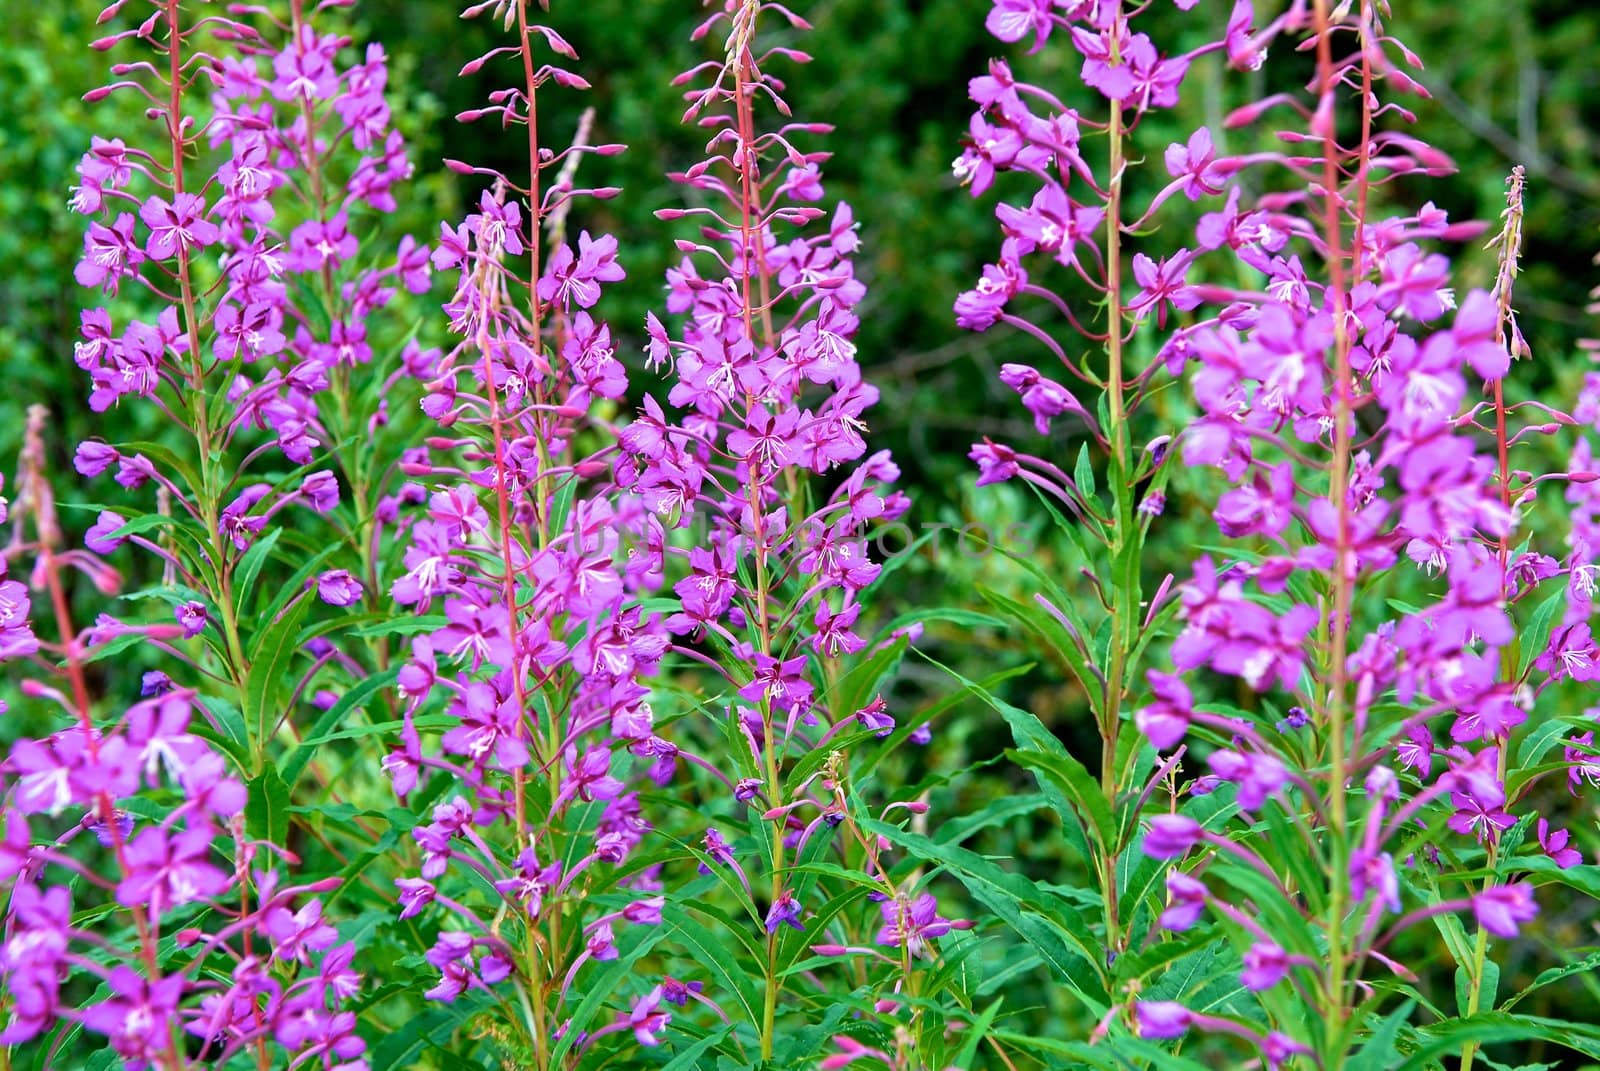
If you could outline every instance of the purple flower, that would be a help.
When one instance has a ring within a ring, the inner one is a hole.
[[[179,1000],[183,995],[185,980],[181,974],[150,981],[125,964],[111,970],[107,983],[113,995],[108,999],[88,1007],[82,1014],[82,1023],[87,1030],[107,1036],[110,1047],[132,1068],[163,1064],[171,1052]]]
[[[116,900],[125,906],[146,906],[159,913],[178,905],[219,895],[228,888],[228,878],[222,871],[207,861],[214,838],[209,830],[197,829],[171,835],[164,829],[154,826],[145,828],[125,849],[127,873],[117,887]]]
[[[293,43],[275,55],[273,61],[274,78],[270,89],[277,99],[284,102],[325,100],[333,97],[339,89],[339,78],[333,63],[340,39],[330,35],[319,38],[311,24],[302,24]]]
[[[286,341],[281,329],[281,314],[278,308],[266,302],[253,302],[242,307],[229,301],[217,309],[213,325],[215,333],[213,353],[220,361],[230,361],[236,358],[248,362],[280,353],[285,349]]]
[[[1398,880],[1390,853],[1377,853],[1365,847],[1358,847],[1351,855],[1349,867],[1351,894],[1355,901],[1360,902],[1371,892],[1376,893],[1378,901],[1392,912],[1400,912],[1401,905]]]
[[[593,240],[586,230],[579,237],[579,252],[575,257],[569,245],[563,244],[551,259],[547,272],[538,284],[537,291],[542,300],[557,302],[567,309],[574,303],[583,308],[591,308],[598,302],[601,290],[599,283],[622,280],[626,275],[616,259],[618,241],[609,234]]]
[[[608,749],[591,745],[580,757],[575,747],[569,746],[564,754],[567,774],[554,804],[556,808],[575,799],[586,802],[615,799],[623,792],[625,784],[610,774],[612,754]]]
[[[1536,827],[1538,843],[1547,856],[1551,858],[1560,869],[1567,869],[1582,862],[1582,854],[1575,848],[1569,846],[1570,832],[1564,829],[1552,830],[1546,818],[1539,817]]]
[[[771,905],[765,919],[765,929],[768,934],[775,934],[780,926],[787,925],[798,931],[803,931],[805,927],[800,923],[801,907],[791,891],[783,890]]]
[[[118,514],[110,511],[101,511],[94,525],[85,533],[85,546],[96,553],[103,555],[110,554],[126,540],[126,536],[112,537],[114,533],[127,524],[126,520]]]
[[[119,453],[109,445],[90,440],[79,443],[74,456],[74,468],[84,477],[94,477],[100,475],[120,459]]]
[[[1138,730],[1159,750],[1166,750],[1176,746],[1183,740],[1193,713],[1193,700],[1191,692],[1179,676],[1149,670],[1146,677],[1155,698],[1154,702],[1136,712],[1135,721]]]
[[[320,900],[310,900],[295,913],[282,906],[271,908],[265,916],[264,929],[272,940],[274,957],[281,960],[296,960],[305,965],[310,965],[310,951],[328,948],[337,938],[337,931],[322,919],[323,906]]]
[[[399,890],[398,902],[401,906],[400,919],[405,919],[420,913],[425,906],[433,902],[436,896],[436,889],[430,882],[418,879],[396,878],[395,883]]]
[[[978,464],[980,472],[976,485],[981,486],[1005,481],[1017,475],[1019,469],[1015,452],[1003,445],[994,443],[986,439],[984,443],[974,445],[969,452],[968,457]]]
[[[1036,430],[1042,435],[1049,434],[1051,418],[1066,412],[1081,415],[1087,423],[1089,417],[1080,404],[1066,388],[1026,365],[1009,363],[1001,366],[999,377],[1002,382],[1020,394],[1024,405],[1034,416]]]
[[[340,607],[350,606],[360,601],[364,593],[362,584],[345,569],[327,571],[319,575],[315,583],[319,598],[329,605]]]
[[[191,600],[178,605],[173,612],[185,638],[192,638],[204,631],[208,621],[208,615],[205,605],[199,601]]]
[[[489,190],[483,190],[480,196],[479,212],[468,215],[464,222],[465,228],[477,237],[479,244],[491,258],[503,252],[511,256],[519,256],[525,251],[521,234],[521,207],[515,200],[497,202]]]
[[[219,228],[205,219],[205,203],[201,196],[190,193],[177,193],[171,203],[158,196],[152,196],[140,206],[139,217],[151,231],[144,249],[152,259],[164,260],[180,254],[188,255],[195,250],[218,242],[221,236]]]
[[[91,222],[84,243],[84,255],[74,270],[74,277],[79,284],[87,288],[100,287],[109,295],[116,295],[121,279],[134,274],[134,269],[145,260],[145,254],[133,238],[135,223],[132,213],[122,212],[109,228],[100,222]]]
[[[299,493],[309,507],[317,513],[328,513],[338,506],[340,492],[337,478],[330,472],[322,471],[309,474],[302,482]]]
[[[880,695],[865,707],[856,712],[856,717],[864,727],[875,732],[879,738],[889,736],[894,730],[896,723],[893,717],[887,713],[887,702]]]
[[[32,850],[30,830],[26,818],[19,810],[9,808],[4,817],[4,834],[0,838],[0,881],[6,880],[24,870],[31,858]]]
[[[663,1001],[681,1008],[686,1006],[691,996],[701,993],[704,987],[704,983],[699,981],[684,982],[671,977],[664,977],[662,983]]]
[[[1549,673],[1552,681],[1568,678],[1581,682],[1589,682],[1600,678],[1600,653],[1597,649],[1588,622],[1578,623],[1555,630],[1546,649],[1534,662],[1534,667]]]
[[[1510,939],[1518,935],[1520,923],[1531,921],[1539,912],[1533,893],[1533,887],[1524,881],[1507,885],[1493,886],[1474,897],[1472,903],[1474,914],[1480,926],[1493,936]]]
[[[1029,54],[1039,51],[1046,42],[1055,23],[1050,0],[992,0],[993,6],[985,22],[986,29],[999,40],[1009,43],[1017,42],[1031,33],[1034,38]]]
[[[1269,754],[1254,752],[1242,753],[1221,749],[1210,756],[1209,762],[1214,773],[1219,777],[1236,785],[1239,806],[1248,811],[1259,810],[1267,798],[1277,792],[1287,781],[1287,771],[1282,762]]]
[[[1141,848],[1147,856],[1160,859],[1172,858],[1183,855],[1203,839],[1204,831],[1198,822],[1184,815],[1172,814],[1160,814],[1151,819]]]
[[[671,1014],[661,1009],[664,992],[663,986],[658,985],[649,992],[636,1000],[629,1014],[627,1021],[640,1045],[650,1047],[660,1045],[658,1034],[665,1029],[671,1018]]]
[[[768,700],[778,709],[790,712],[807,708],[811,704],[812,686],[802,675],[807,662],[803,656],[781,660],[757,651],[755,672],[752,680],[738,691],[739,696],[752,702]]]
[[[1081,242],[1088,242],[1104,218],[1104,210],[1094,206],[1074,204],[1058,184],[1051,182],[1042,187],[1025,210],[1006,204],[997,205],[996,214],[1008,236],[1017,239],[1019,253],[1025,255],[1037,249],[1051,253],[1062,266],[1070,267],[1077,263],[1076,247]]]
[[[1271,942],[1257,940],[1243,955],[1244,968],[1240,974],[1241,983],[1250,991],[1260,991],[1270,988],[1283,979],[1291,963],[1291,958],[1282,948]]]
[[[1194,1013],[1179,1003],[1171,1001],[1141,1001],[1136,1004],[1135,1013],[1139,1037],[1153,1039],[1171,1039],[1183,1036],[1194,1021]]]
[[[527,765],[530,756],[523,740],[521,712],[513,697],[501,697],[489,682],[475,681],[468,684],[450,710],[461,723],[445,733],[440,743],[447,752],[465,755],[476,765],[483,765],[493,760],[503,769],[512,770]],[[564,799],[581,790],[575,777],[563,786]]]
[[[881,945],[906,948],[913,956],[925,953],[928,940],[946,935],[952,928],[952,922],[938,915],[936,898],[930,893],[923,893],[909,903],[902,897],[891,898],[880,905],[880,911],[884,924],[877,933],[876,942]]]
[[[1168,905],[1159,918],[1159,923],[1162,928],[1175,932],[1180,932],[1191,928],[1199,918],[1205,907],[1207,898],[1207,889],[1203,883],[1179,870],[1168,870],[1166,882],[1168,897]]]
[[[1268,1071],[1279,1071],[1283,1064],[1294,1056],[1311,1054],[1311,1048],[1278,1031],[1271,1031],[1261,1043],[1261,1052],[1266,1062]]]
[[[1450,803],[1455,809],[1447,823],[1452,830],[1463,835],[1472,834],[1481,842],[1493,839],[1499,832],[1510,828],[1516,824],[1516,818],[1503,810],[1504,796],[1497,788],[1493,794],[1476,795],[1469,789],[1465,791],[1454,791],[1450,793]]]
[[[663,918],[662,912],[665,902],[664,897],[656,896],[631,902],[622,912],[623,917],[631,923],[641,925],[660,925]]]
[[[1209,128],[1201,127],[1192,133],[1186,145],[1174,143],[1165,150],[1165,163],[1172,178],[1185,180],[1182,188],[1185,195],[1190,201],[1197,201],[1203,196],[1221,194],[1223,177],[1213,168],[1216,158],[1213,140]]]

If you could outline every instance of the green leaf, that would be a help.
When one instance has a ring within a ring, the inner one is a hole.
[[[666,936],[665,927],[650,927],[631,947],[620,949],[617,958],[607,961],[598,969],[584,977],[583,997],[568,1019],[569,1026],[556,1045],[549,1060],[552,1067],[563,1067],[564,1057],[606,1001],[617,997],[625,979],[635,974],[635,965],[659,942]],[[638,933],[641,927],[634,927],[633,932]]]
[[[578,480],[573,476],[562,482],[552,498],[549,521],[549,531],[558,533],[565,530],[568,518],[576,493]]]
[[[1077,763],[1063,745],[1035,716],[1000,699],[980,684],[972,681],[919,651],[925,658],[961,683],[965,689],[979,696],[1006,720],[1019,749],[1043,753],[1069,763]],[[1091,857],[1084,826],[1069,795],[1050,778],[1039,778],[1040,786],[1047,800],[1062,819],[1063,828],[1073,845],[1086,860]]]
[[[1098,714],[1102,704],[1102,688],[1084,640],[1081,621],[1069,615],[1069,620],[1078,631],[1076,636],[1042,606],[1025,604],[980,584],[978,590],[981,597],[992,606],[1045,643],[1085,691],[1092,709]]]
[[[835,720],[849,716],[866,706],[881,688],[884,680],[894,672],[902,660],[909,645],[908,637],[902,636],[892,643],[876,651],[868,658],[856,665],[839,680],[834,690],[833,712]]]
[[[867,831],[883,836],[921,858],[942,865],[978,899],[1037,951],[1048,967],[1072,988],[1093,1015],[1104,1014],[1109,998],[1104,971],[1104,944],[1078,912],[1055,894],[1017,874],[1005,870],[976,853],[867,818],[860,823]]]
[[[1537,990],[1572,976],[1593,971],[1600,967],[1600,950],[1591,953],[1579,960],[1560,967],[1549,968],[1539,974],[1530,985],[1507,999],[1501,1010],[1507,1010]]]
[[[393,666],[387,670],[364,678],[349,689],[314,724],[301,743],[283,764],[283,778],[290,784],[296,783],[319,746],[330,739],[329,735],[351,711],[363,708],[374,695],[393,684],[397,679],[401,667]]]
[[[1089,445],[1086,441],[1080,448],[1074,467],[1074,481],[1077,485],[1080,493],[1085,501],[1092,501],[1097,493],[1097,487],[1089,450]]]
[[[1484,972],[1481,984],[1478,1005],[1478,1010],[1486,1010],[1494,1008],[1497,995],[1500,973],[1498,965],[1491,959],[1484,959]],[[1458,1013],[1463,1016],[1470,1014],[1471,996],[1471,972],[1464,963],[1457,967],[1454,973],[1454,982]]]
[[[264,610],[254,618],[261,621],[277,621],[292,599],[304,592],[311,577],[318,572],[326,561],[342,548],[340,544],[330,544],[309,558],[287,581]]]
[[[1086,823],[1085,829],[1103,851],[1108,854],[1116,850],[1117,833],[1115,819],[1098,783],[1081,763],[1058,743],[1056,753],[1032,750],[1007,750],[1006,755],[1014,761],[1054,784],[1072,800],[1078,820]]]
[[[1401,1029],[1408,1024],[1416,1002],[1407,999],[1384,1019],[1372,1033],[1348,1065],[1348,1071],[1387,1071],[1400,1061],[1397,1043]]]
[[[382,1068],[413,1068],[423,1066],[417,1059],[431,1048],[443,1049],[453,1044],[455,1032],[489,1007],[489,997],[480,993],[469,993],[443,1007],[432,1003],[418,1014],[413,1014],[384,1037],[372,1051],[372,1066]]]
[[[1008,795],[993,800],[978,810],[953,816],[939,824],[937,841],[959,843],[976,832],[999,825],[1019,816],[1031,814],[1045,805],[1044,801],[1030,795]]]
[[[762,999],[746,970],[730,956],[727,941],[716,936],[678,905],[669,903],[663,910],[663,930],[670,926],[672,944],[686,952],[700,963],[723,990],[738,1001],[738,1009],[730,1009],[725,1001],[721,1002],[725,1010],[733,1011],[742,1010],[747,1021],[753,1024],[761,1022]]]
[[[1518,639],[1520,651],[1517,668],[1516,679],[1520,680],[1539,656],[1544,653],[1555,625],[1556,616],[1565,604],[1567,597],[1566,585],[1558,583],[1551,586],[1555,589],[1536,607],[1527,627],[1520,632]]]
[[[363,638],[370,638],[391,635],[413,635],[437,631],[447,623],[447,619],[442,615],[423,615],[393,619],[357,627],[351,630],[352,635]]]
[[[1457,1051],[1469,1041],[1482,1045],[1536,1040],[1573,1050],[1593,1059],[1600,1059],[1600,1029],[1591,1024],[1520,1015],[1499,1011],[1494,1011],[1437,1023],[1418,1032],[1421,1043],[1403,1064],[1398,1065],[1398,1071],[1425,1071],[1440,1056]]]
[[[684,1049],[680,1050],[662,1067],[660,1071],[689,1071],[696,1067],[701,1056],[724,1041],[733,1031],[733,1024],[724,1024]]]
[[[235,582],[237,611],[240,617],[249,617],[247,601],[254,595],[258,577],[273,548],[282,534],[283,528],[274,528],[265,536],[253,542],[239,561]]]
[[[964,1040],[962,1047],[953,1063],[955,1067],[971,1067],[976,1056],[978,1047],[987,1036],[1003,1004],[1003,998],[994,1001],[972,1022],[963,1030]]]
[[[264,752],[277,721],[278,696],[285,690],[286,669],[297,652],[296,637],[299,626],[310,605],[310,598],[302,598],[290,607],[258,635],[250,655],[250,661],[241,713],[245,721],[258,735],[254,742],[257,751]]]
[[[1586,863],[1563,869],[1547,856],[1539,855],[1520,860],[1518,868],[1538,877],[1534,884],[1541,886],[1557,882],[1594,898],[1600,899],[1600,866]]]
[[[284,842],[289,826],[290,789],[275,767],[268,767],[258,776],[247,783],[248,795],[245,807],[246,829],[251,837],[280,844]]]
[[[834,1004],[818,1019],[809,1015],[807,1024],[798,1028],[785,1031],[775,1047],[772,1062],[773,1067],[801,1071],[815,1066],[818,1055],[831,1038],[837,1034],[839,1025],[854,1009],[844,1004]]]
[[[920,726],[929,723],[961,703],[966,697],[966,690],[948,690],[944,695],[901,720],[893,734],[884,740],[883,746],[865,755],[856,771],[857,778],[863,779],[897,748],[900,743]],[[977,684],[984,688],[995,687],[1006,680],[1025,674],[1033,668],[1032,662],[999,671],[984,678]],[[749,748],[733,735],[728,738],[729,755],[749,754]],[[929,657],[920,649],[913,648],[918,655],[948,673],[947,669]],[[735,719],[724,719],[731,733],[737,733]]]
[[[214,696],[200,695],[198,699],[208,715],[208,721],[216,726],[216,742],[222,746],[234,760],[240,770],[248,769],[250,757],[249,734],[238,707],[228,700]]]

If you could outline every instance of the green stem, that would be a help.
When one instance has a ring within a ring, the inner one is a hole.
[[[1326,724],[1329,745],[1328,816],[1331,846],[1330,893],[1327,911],[1328,961],[1324,999],[1323,1070],[1334,1071],[1343,1067],[1345,1058],[1347,962],[1345,918],[1348,909],[1349,831],[1346,790],[1349,768],[1346,664],[1354,583],[1348,565],[1352,558],[1348,495],[1352,418],[1350,340],[1347,322],[1347,286],[1342,237],[1339,148],[1332,129],[1332,100],[1339,81],[1332,56],[1330,15],[1327,0],[1315,0],[1315,23],[1319,109],[1330,127],[1323,138],[1323,235],[1330,272],[1335,340],[1334,399],[1334,448],[1331,463],[1329,497],[1337,517],[1330,630],[1331,640]],[[1370,142],[1370,120],[1364,98],[1363,146]]]
[[[1130,657],[1137,643],[1140,596],[1138,566],[1142,532],[1135,520],[1124,366],[1126,318],[1121,292],[1123,274],[1122,227],[1123,173],[1126,167],[1123,104],[1112,101],[1108,127],[1108,187],[1106,225],[1107,316],[1107,391],[1110,483],[1115,506],[1109,550],[1112,558],[1110,651],[1101,716],[1101,791],[1108,805],[1115,811],[1119,787],[1118,755],[1122,722],[1122,702],[1126,691]],[[1121,952],[1122,942],[1116,861],[1121,845],[1105,844],[1101,878],[1108,951]],[[1112,63],[1121,61],[1113,34]],[[1114,19],[1122,20],[1120,1]]]

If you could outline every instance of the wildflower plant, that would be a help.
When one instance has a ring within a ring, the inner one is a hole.
[[[166,429],[157,441],[79,443],[72,463],[81,477],[120,485],[128,502],[96,509],[80,549],[66,546],[44,410],[31,415],[5,559],[28,579],[9,581],[6,659],[18,662],[30,721],[50,726],[46,737],[16,740],[6,760],[6,1044],[32,1043],[73,1064],[95,1043],[135,1068],[219,1065],[245,1053],[257,1062],[365,1066],[351,1003],[364,984],[322,898],[345,882],[325,857],[306,876],[300,848],[308,836],[332,844],[319,816],[291,816],[298,789],[337,801],[316,737],[372,698],[387,649],[356,631],[372,621],[382,554],[382,499],[398,481],[384,468],[385,384],[366,324],[402,289],[426,290],[428,265],[410,239],[381,249],[351,231],[395,208],[393,189],[411,175],[402,137],[391,128],[381,47],[351,63],[345,38],[321,31],[298,1],[280,19],[256,7],[200,15],[181,3],[114,4],[102,11],[96,51],[143,49],[85,97],[142,96],[155,133],[146,145],[99,137],[82,159],[69,207],[90,218],[76,280],[112,303],[86,310],[75,355],[91,411],[148,406]],[[100,599],[122,594],[121,558],[136,556],[128,571],[151,584],[122,596],[129,613],[77,620],[69,578],[87,578]],[[90,675],[130,655],[144,673],[108,672],[109,692],[96,695]],[[22,585],[50,593],[43,622]],[[383,341],[398,355],[403,330]]]
[[[1036,945],[1065,944],[1070,955],[1052,963],[1097,1025],[1094,1041],[1185,1039],[1198,1034],[1278,1068],[1299,1060],[1335,1068],[1355,1056],[1378,1067],[1452,1050],[1470,1067],[1481,1041],[1537,1037],[1592,1051],[1587,1031],[1495,1008],[1498,971],[1490,942],[1514,937],[1538,914],[1541,885],[1576,885],[1568,834],[1527,808],[1542,777],[1583,764],[1587,739],[1549,756],[1586,717],[1537,712],[1566,678],[1588,679],[1588,543],[1579,517],[1565,553],[1525,531],[1542,483],[1566,482],[1585,501],[1586,462],[1541,477],[1513,468],[1512,452],[1577,421],[1539,401],[1509,404],[1504,381],[1524,346],[1512,312],[1523,197],[1521,172],[1511,180],[1494,289],[1454,294],[1450,261],[1436,246],[1480,234],[1433,207],[1384,217],[1385,189],[1401,177],[1447,173],[1450,162],[1400,126],[1418,60],[1386,30],[1380,4],[1298,3],[1274,18],[1236,2],[1221,41],[1168,56],[1136,24],[1145,7],[997,0],[986,25],[1003,41],[1068,41],[1105,110],[1085,116],[997,61],[971,87],[979,109],[956,173],[981,195],[999,171],[1025,172],[1038,186],[1030,202],[996,207],[1005,239],[1000,258],[955,305],[959,323],[977,331],[1005,322],[1035,336],[1075,388],[1028,366],[1001,370],[1041,426],[1070,418],[1088,441],[1073,472],[1000,443],[974,447],[981,483],[1019,478],[1039,489],[1094,568],[1094,617],[1047,576],[1035,605],[1002,607],[1050,645],[1088,694],[1102,732],[1098,780],[1020,711],[1005,709],[1026,763],[1057,788],[1064,827],[1096,877],[1094,921],[1058,905]],[[1315,57],[1305,95],[1275,94],[1230,113],[1229,131],[1284,117],[1300,124],[1273,132],[1288,149],[1229,156],[1218,132],[1203,127],[1159,154],[1132,148],[1142,123],[1177,102],[1189,66],[1214,53],[1234,68],[1260,68],[1271,44]],[[1224,544],[1196,560],[1191,577],[1145,594],[1139,558],[1168,512],[1169,475],[1178,463],[1231,483],[1210,510]],[[1456,1007],[1413,987],[1430,982],[1406,963],[1418,927],[1434,931],[1455,964]],[[1180,195],[1205,207],[1191,243],[1156,245],[1161,206]],[[1139,446],[1129,432],[1181,410],[1163,402],[1173,380],[1186,381],[1196,412]],[[1171,180],[1138,205],[1126,195],[1139,155]],[[1065,298],[1036,281],[1053,262],[1077,287]],[[1223,702],[1222,677],[1244,684],[1245,706]],[[1103,456],[1110,503],[1096,493],[1094,452]],[[1089,340],[1090,356],[1076,359],[1061,328]],[[1020,312],[1031,299],[1052,317],[1046,326]],[[1078,383],[1098,395],[1087,407],[1072,394]],[[1230,986],[1207,976],[1231,962]]]

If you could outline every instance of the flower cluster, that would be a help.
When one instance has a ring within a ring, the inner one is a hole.
[[[66,725],[43,739],[19,738],[9,750],[0,782],[6,803],[0,877],[9,891],[0,964],[9,1012],[0,1043],[16,1046],[80,1029],[96,1036],[130,1068],[185,1067],[191,1050],[220,1061],[239,1053],[282,1052],[348,1069],[364,1068],[365,1043],[355,1032],[355,1016],[343,1007],[362,987],[353,963],[356,948],[322,919],[321,895],[338,880],[288,884],[278,866],[298,862],[246,817],[246,790],[232,756],[211,742],[229,730],[201,695],[155,670],[145,674],[141,697],[105,720],[92,716],[86,661],[130,633],[105,622],[74,633],[64,592],[66,578],[74,569],[115,584],[115,574],[85,551],[64,550],[44,461],[44,411],[36,406],[30,419],[7,560],[34,557],[33,579],[48,591],[59,639],[31,642],[38,671],[59,667],[60,681],[28,677],[22,691],[33,701],[58,710]],[[160,647],[178,638],[180,625],[160,625],[137,630]],[[99,986],[96,998],[84,1003],[72,991],[87,980]]]
[[[605,285],[625,278],[614,236],[566,233],[567,214],[585,198],[610,198],[616,189],[573,187],[583,155],[618,153],[622,146],[588,144],[592,111],[569,146],[557,153],[540,147],[536,135],[540,93],[587,87],[580,75],[535,57],[535,47],[566,63],[578,56],[553,27],[528,25],[520,3],[506,18],[518,26],[518,44],[493,50],[466,65],[466,75],[503,53],[526,60],[524,82],[458,118],[469,121],[488,116],[529,129],[529,174],[523,179],[453,161],[455,171],[491,180],[466,218],[442,225],[430,264],[454,280],[444,311],[456,342],[442,353],[419,354],[406,370],[422,387],[422,410],[442,431],[404,457],[404,560],[388,591],[402,611],[429,614],[396,678],[404,705],[400,745],[383,763],[398,796],[442,800],[411,833],[420,853],[416,875],[397,879],[403,918],[436,904],[446,919],[425,959],[439,977],[426,996],[451,1003],[472,989],[512,988],[528,1012],[517,1025],[528,1052],[543,1054],[589,1044],[612,1030],[588,1031],[572,1022],[582,967],[616,959],[642,928],[661,923],[658,866],[630,867],[649,829],[639,791],[668,783],[677,764],[677,748],[659,733],[646,686],[669,644],[662,619],[638,604],[659,582],[659,565],[632,548],[649,542],[644,508],[605,479],[616,444],[602,411],[626,392],[627,378],[608,325],[594,313]],[[425,748],[420,715],[443,714],[437,749]],[[642,1043],[667,1019],[650,1009],[634,1025]],[[474,887],[493,889],[492,905],[480,909]]]

